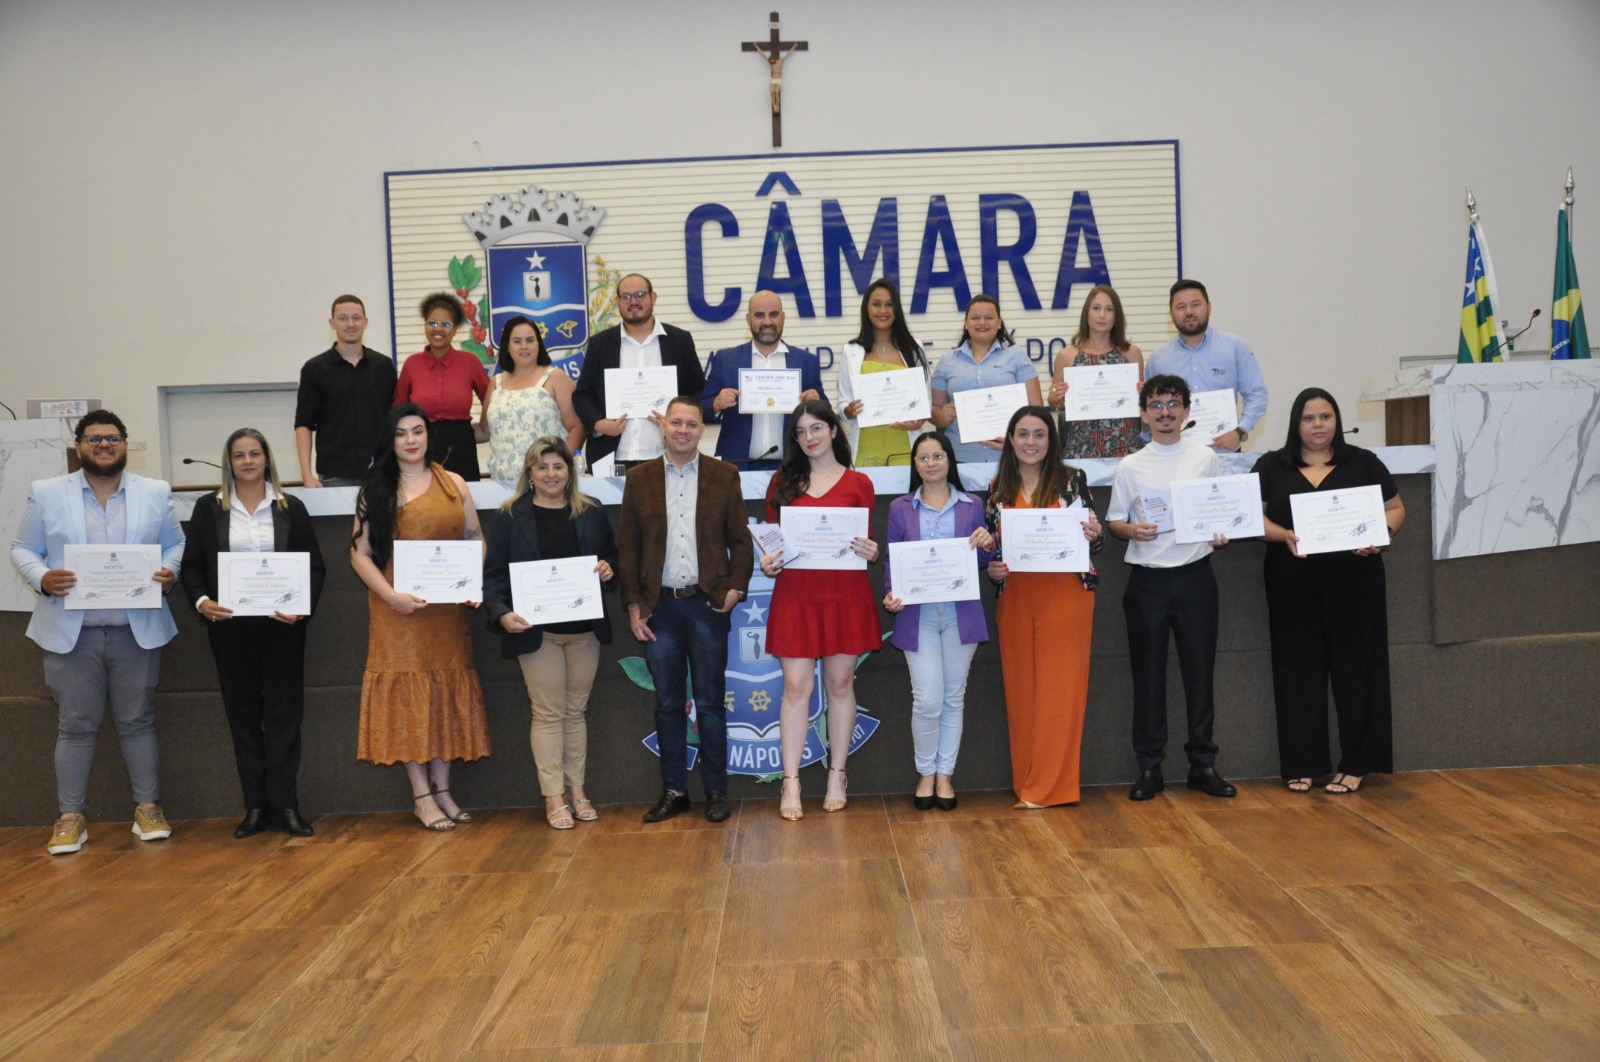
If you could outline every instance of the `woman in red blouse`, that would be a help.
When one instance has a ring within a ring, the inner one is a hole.
[[[481,479],[472,409],[474,393],[482,401],[488,393],[488,377],[483,364],[476,356],[452,346],[455,332],[465,318],[460,302],[450,293],[441,292],[428,295],[420,305],[428,347],[404,361],[394,391],[393,407],[409,401],[421,407],[430,419],[433,433],[432,447],[439,463],[469,482]]]

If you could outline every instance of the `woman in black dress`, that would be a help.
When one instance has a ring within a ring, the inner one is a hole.
[[[1366,774],[1393,770],[1385,576],[1381,546],[1306,556],[1299,553],[1290,500],[1293,495],[1375,485],[1381,490],[1390,538],[1404,525],[1405,511],[1392,476],[1375,454],[1345,442],[1338,405],[1331,394],[1317,387],[1300,392],[1292,407],[1285,447],[1263,455],[1253,468],[1262,481],[1267,547],[1264,565],[1282,776],[1292,791],[1309,792],[1315,779],[1333,771],[1328,743],[1327,702],[1330,682],[1337,712],[1341,759],[1325,791],[1339,796],[1357,790]]]

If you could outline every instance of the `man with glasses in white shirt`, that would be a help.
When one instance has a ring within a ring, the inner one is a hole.
[[[691,333],[655,319],[656,294],[649,279],[636,273],[623,276],[616,289],[616,304],[622,323],[596,333],[589,342],[572,403],[589,436],[584,453],[589,466],[614,453],[618,476],[634,465],[660,457],[664,450],[660,415],[643,421],[627,417],[607,418],[606,410],[605,370],[618,368],[675,367],[678,373],[675,394],[699,395],[706,382]]]

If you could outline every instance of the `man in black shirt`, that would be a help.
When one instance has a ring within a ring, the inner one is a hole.
[[[329,324],[338,338],[332,347],[306,361],[301,371],[295,419],[296,444],[305,487],[358,485],[366,474],[394,393],[396,372],[393,360],[361,344],[367,322],[362,301],[354,295],[339,295],[333,302]],[[315,435],[316,461],[314,471],[312,463],[313,439]]]

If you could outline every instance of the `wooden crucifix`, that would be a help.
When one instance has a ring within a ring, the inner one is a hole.
[[[784,62],[795,51],[808,51],[808,41],[781,41],[779,13],[775,11],[770,13],[769,28],[769,39],[765,41],[742,42],[741,51],[760,53],[770,65],[770,94],[772,117],[772,147],[782,147],[781,109],[782,73]]]

